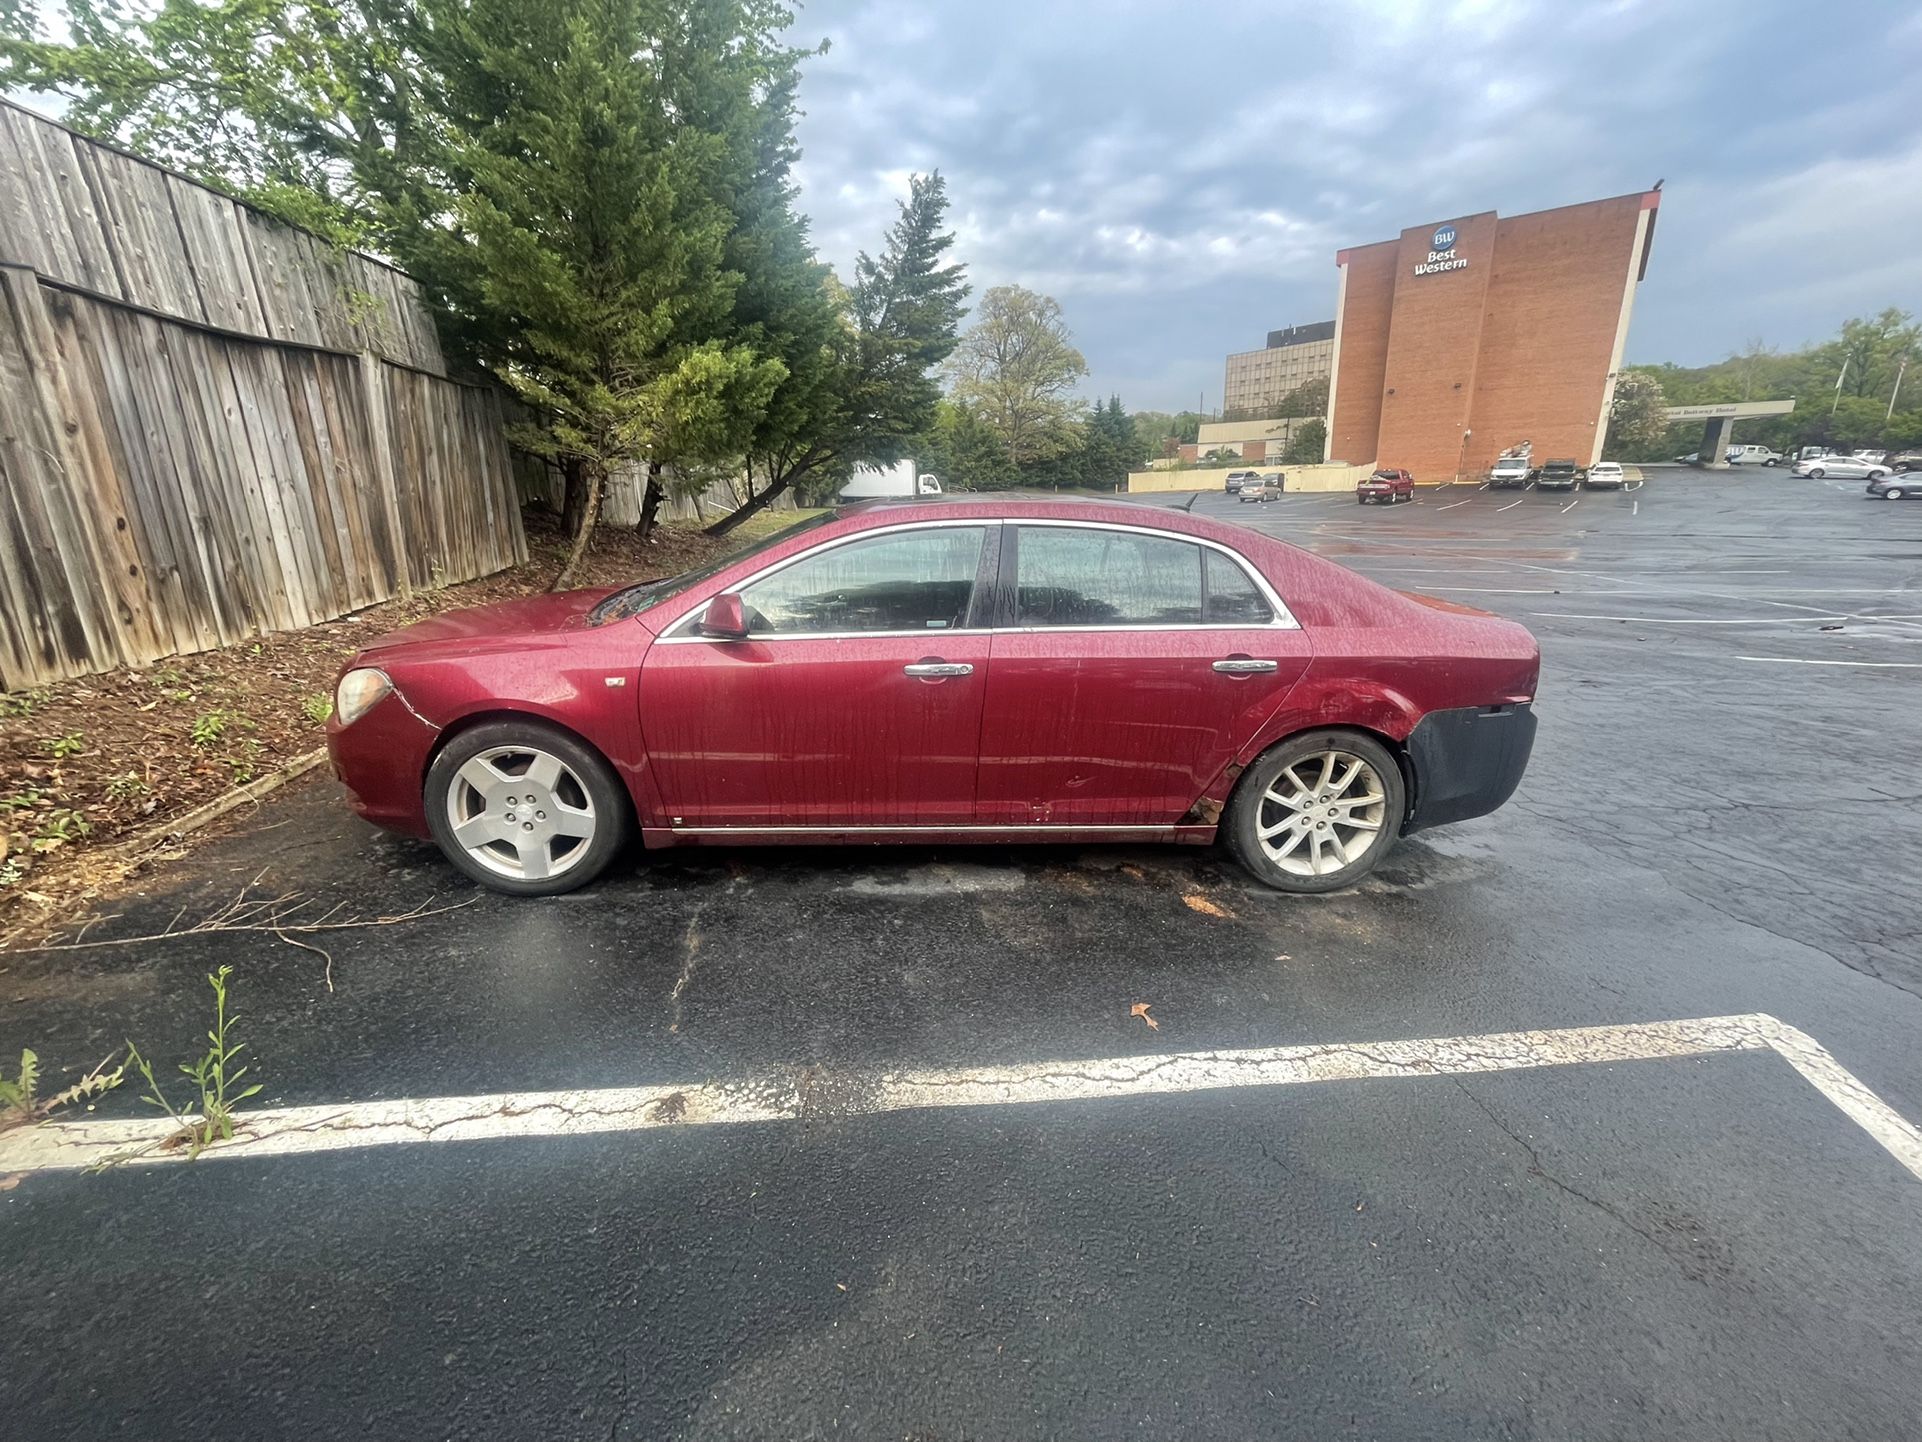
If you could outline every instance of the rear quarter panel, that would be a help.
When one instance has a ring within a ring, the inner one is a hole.
[[[1242,543],[1246,553],[1262,567],[1309,637],[1313,657],[1282,705],[1248,739],[1230,769],[1211,788],[1199,807],[1204,813],[1224,803],[1238,773],[1274,743],[1300,732],[1327,727],[1360,727],[1400,745],[1428,711],[1494,705],[1533,697],[1539,673],[1539,650],[1531,634],[1518,623],[1436,598],[1415,598],[1377,584],[1317,556],[1261,537]]]

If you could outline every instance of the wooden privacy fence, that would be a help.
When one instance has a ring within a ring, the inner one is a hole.
[[[20,111],[0,105],[0,690],[231,643],[270,631],[305,626],[411,591],[487,574],[527,558],[499,398],[493,391],[449,380],[415,282],[369,258],[339,253],[191,183]]]
[[[359,356],[224,335],[45,286],[26,268],[7,266],[0,276],[0,689],[223,645],[265,632],[308,625],[413,590],[489,573],[527,558],[496,399],[490,392]]]

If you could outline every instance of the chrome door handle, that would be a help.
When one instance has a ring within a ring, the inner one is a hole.
[[[1279,668],[1279,661],[1267,659],[1231,658],[1215,661],[1212,668],[1217,672],[1233,675],[1240,675],[1276,672]]]
[[[903,669],[905,675],[912,677],[926,678],[957,677],[972,675],[974,667],[969,663],[929,662],[907,664]]]

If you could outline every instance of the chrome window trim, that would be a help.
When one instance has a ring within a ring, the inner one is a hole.
[[[801,561],[846,544],[915,531],[943,528],[1009,526],[1094,530],[1166,539],[1215,550],[1241,569],[1272,608],[1273,620],[1263,624],[1219,622],[1113,625],[1067,625],[879,631],[770,633],[746,638],[758,643],[1010,634],[1257,631],[1301,631],[1300,623],[1266,578],[1232,547],[1209,538],[1156,528],[1104,522],[1042,518],[957,516],[869,529],[824,541],[775,563],[715,595],[739,593]],[[734,644],[731,638],[676,633],[704,612],[711,596],[676,617],[656,638],[655,644]]]

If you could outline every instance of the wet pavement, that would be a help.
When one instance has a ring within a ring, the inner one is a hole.
[[[428,848],[372,832],[346,813],[330,781],[293,787],[145,886],[90,937],[133,936],[208,916],[246,889],[362,920],[451,905],[422,919],[302,936],[326,957],[257,930],[0,960],[0,1056],[30,1044],[51,1069],[93,1062],[129,1035],[154,1057],[188,1057],[209,1020],[204,973],[225,962],[267,1106],[784,1076],[817,1101],[792,1120],[29,1175],[0,1195],[0,1260],[11,1325],[0,1402],[6,1436],[1082,1436],[1885,1437],[1913,1432],[1922,1393],[1922,1181],[1772,1052],[862,1115],[836,1092],[890,1071],[1504,1032],[1764,1012],[1806,1031],[1906,1118],[1922,1119],[1922,732],[1922,508],[1865,502],[1855,484],[1653,470],[1640,490],[1570,496],[1447,488],[1395,509],[1306,494],[1257,508],[1207,494],[1195,504],[1327,553],[1385,582],[1496,610],[1528,623],[1545,651],[1536,758],[1516,800],[1495,816],[1411,838],[1359,889],[1320,899],[1267,894],[1215,852],[1149,848],[707,851],[634,858],[587,892],[540,903],[477,895]],[[140,1112],[127,1087],[99,1115]]]

